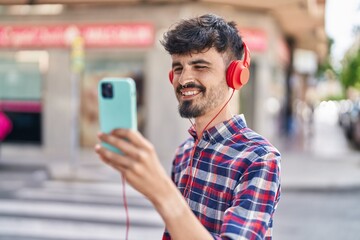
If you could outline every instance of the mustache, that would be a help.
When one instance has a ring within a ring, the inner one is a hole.
[[[201,91],[205,91],[207,89],[204,86],[195,84],[196,83],[190,82],[192,83],[188,83],[184,85],[180,85],[177,87],[177,91],[179,94],[181,90],[187,88],[197,88]]]

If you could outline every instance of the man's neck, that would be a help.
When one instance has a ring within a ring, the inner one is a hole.
[[[233,115],[231,114],[229,106],[227,106],[219,113],[219,112],[222,106],[219,107],[210,112],[202,116],[195,119],[195,129],[198,136],[200,138],[203,131],[212,127],[219,123],[223,122],[230,119]],[[214,119],[213,119],[218,113],[220,114]],[[210,120],[212,122],[209,124]]]

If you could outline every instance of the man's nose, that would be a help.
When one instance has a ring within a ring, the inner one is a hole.
[[[194,81],[194,77],[193,73],[190,68],[186,68],[184,67],[179,77],[179,81],[178,79],[179,84],[184,85],[185,85],[190,82],[193,82]]]

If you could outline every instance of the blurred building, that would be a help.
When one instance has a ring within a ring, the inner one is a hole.
[[[167,76],[171,65],[170,57],[163,49],[159,42],[163,34],[172,24],[180,19],[192,17],[211,12],[237,22],[240,33],[244,38],[251,52],[251,80],[234,98],[234,111],[244,113],[246,117],[248,125],[271,140],[277,137],[287,117],[291,116],[291,100],[292,94],[291,77],[295,69],[293,67],[295,48],[310,51],[315,65],[325,57],[327,48],[324,27],[325,0],[278,0],[274,1],[260,0],[253,1],[235,0],[208,0],[190,1],[170,0],[166,1],[156,0],[114,0],[94,1],[90,0],[54,1],[47,0],[11,1],[0,0],[0,33],[0,110],[5,111],[13,122],[14,130],[6,140],[6,147],[20,150],[25,146],[29,146],[51,161],[59,163],[75,155],[81,155],[92,150],[98,129],[97,108],[97,83],[104,76],[120,77],[129,76],[137,80],[139,128],[154,144],[165,167],[169,170],[174,150],[188,135],[187,130],[190,125],[189,121],[179,118],[177,111],[177,102]],[[303,66],[312,71],[314,66]]]

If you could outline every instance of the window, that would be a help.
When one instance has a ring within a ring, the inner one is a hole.
[[[39,61],[36,54],[37,53],[31,55],[36,59],[22,59],[17,57],[20,55],[15,52],[11,54],[3,54],[3,56],[0,60],[0,111],[4,112],[10,120],[12,122],[13,128],[9,135],[5,138],[4,142],[19,143],[25,143],[42,144],[42,80]]]

